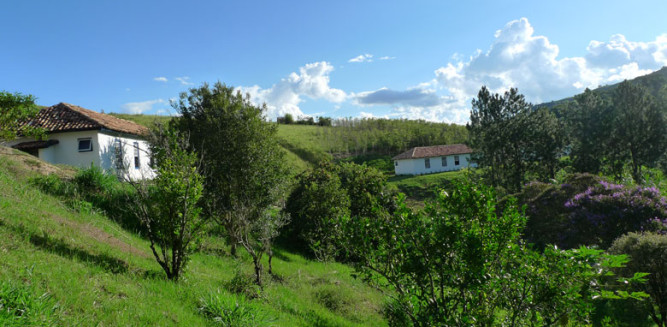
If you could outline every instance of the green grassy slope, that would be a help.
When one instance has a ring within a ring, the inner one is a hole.
[[[228,248],[217,238],[209,237],[204,240],[190,262],[181,281],[176,283],[165,280],[162,272],[150,253],[148,242],[137,235],[126,231],[105,217],[88,209],[74,210],[66,206],[58,199],[41,192],[27,183],[28,177],[35,173],[11,155],[0,155],[0,263],[0,303],[15,294],[24,294],[34,303],[23,317],[0,315],[0,325],[14,323],[18,325],[35,324],[39,321],[57,325],[182,326],[212,325],[213,321],[203,316],[199,310],[201,299],[217,293],[223,299],[236,299],[224,286],[234,277],[236,269],[250,274],[252,266],[249,258],[234,259],[226,255]],[[358,325],[379,326],[386,325],[380,313],[383,295],[350,276],[351,268],[340,264],[314,262],[284,251],[277,251],[274,261],[274,270],[281,278],[268,280],[262,297],[252,300],[240,300],[241,307],[259,312],[275,326],[353,326]]]

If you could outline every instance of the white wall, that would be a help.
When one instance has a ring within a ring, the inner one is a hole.
[[[395,174],[398,175],[417,175],[449,171],[459,170],[463,168],[476,167],[476,164],[470,162],[470,154],[462,154],[458,155],[453,155],[447,156],[447,166],[443,167],[442,164],[442,156],[428,158],[430,162],[430,168],[425,168],[425,158],[413,159],[408,159],[394,160]],[[459,165],[455,165],[455,156],[459,156]]]
[[[136,136],[108,131],[93,130],[89,131],[68,132],[49,134],[49,140],[59,140],[58,144],[39,150],[39,158],[47,162],[57,164],[64,164],[82,168],[88,168],[93,164],[113,173],[117,173],[115,165],[115,140],[119,138],[123,147],[123,159],[126,169],[118,175],[123,178],[135,180],[145,178],[154,178],[154,171],[149,166],[150,159],[148,143]],[[92,151],[78,152],[78,141],[83,138],[90,138],[92,143]],[[134,168],[134,142],[138,142],[139,148],[140,168]],[[10,146],[23,142],[34,141],[34,138],[20,138],[6,144]]]
[[[98,134],[98,142],[100,145],[98,154],[101,159],[101,167],[107,170],[118,174],[121,178],[133,180],[144,179],[150,179],[154,178],[155,173],[149,165],[150,161],[150,151],[148,142],[131,135],[117,133],[110,131],[100,131]],[[122,149],[124,170],[118,170],[116,162],[116,146],[121,143]],[[139,160],[140,164],[139,168],[135,168],[135,142],[139,147]]]

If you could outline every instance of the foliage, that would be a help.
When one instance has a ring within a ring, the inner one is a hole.
[[[171,130],[158,129],[151,143],[151,153],[155,160],[156,177],[151,182],[143,181],[132,182],[137,192],[135,213],[146,228],[151,250],[155,258],[165,272],[168,278],[172,280],[178,280],[184,267],[188,260],[190,244],[196,239],[204,221],[200,216],[201,209],[198,205],[203,189],[203,180],[198,171],[198,157],[195,153],[187,151],[187,144],[183,140],[183,136],[176,132]]]
[[[543,108],[532,112],[532,105],[526,102],[523,95],[519,94],[517,89],[513,88],[503,94],[491,94],[486,87],[482,87],[477,98],[473,100],[470,121],[466,126],[470,134],[469,143],[474,151],[472,160],[483,168],[488,168],[488,176],[492,185],[501,186],[511,191],[518,191],[524,183],[527,173],[532,173],[542,180],[554,178],[558,163],[558,159],[565,143],[565,136],[562,130],[561,124],[551,112]]]
[[[54,302],[51,296],[48,292],[37,296],[34,289],[31,285],[26,285],[9,280],[7,281],[0,281],[0,325],[5,326],[47,325],[53,324],[55,317],[54,313],[58,307]]]
[[[613,98],[614,113],[610,135],[612,139],[612,151],[620,161],[627,155],[631,165],[633,179],[637,183],[642,183],[641,174],[642,166],[653,166],[657,161],[667,150],[667,123],[655,101],[642,87],[636,86],[625,80],[616,88]]]
[[[295,188],[287,199],[286,210],[292,216],[292,222],[289,226],[289,241],[298,248],[306,248],[319,260],[327,261],[336,257],[338,253],[338,247],[342,236],[339,223],[341,217],[350,213],[350,202],[347,192],[342,188],[340,179],[331,163],[322,162],[319,166],[301,175]]]
[[[122,183],[113,175],[106,172],[98,166],[91,165],[88,169],[79,170],[73,179],[61,179],[56,174],[31,178],[30,183],[38,187],[44,192],[60,197],[69,207],[81,211],[97,211],[103,213],[121,225],[126,229],[137,232],[145,232],[144,227],[133,212],[132,206],[128,206],[127,199],[135,197],[135,189]]]
[[[4,91],[0,91],[0,139],[11,140],[16,138],[18,132],[27,136],[33,136],[37,138],[45,137],[45,131],[41,128],[25,123],[36,116],[40,109],[34,102],[36,97],[29,95],[24,95],[20,93],[11,93]]]
[[[575,247],[583,244],[590,245],[595,244],[607,249],[615,239],[626,233],[645,230],[650,231],[660,230],[667,231],[667,199],[661,196],[659,190],[654,187],[631,187],[600,181],[597,185],[590,187],[586,191],[577,194],[564,204],[569,213],[568,229],[564,237],[564,246],[569,247]]]
[[[273,319],[260,310],[253,306],[242,296],[225,296],[218,291],[206,297],[200,299],[199,304],[199,311],[205,316],[213,321],[216,326],[233,327],[245,327],[266,326],[270,324]]]
[[[525,247],[520,241],[520,232],[526,220],[511,199],[501,214],[497,213],[495,194],[488,187],[460,184],[450,194],[442,192],[436,200],[420,212],[412,212],[400,202],[397,211],[380,219],[357,217],[345,221],[343,226],[350,251],[360,259],[355,266],[364,277],[374,282],[391,288],[395,293],[392,312],[407,315],[414,326],[451,325],[492,325],[500,316],[506,325],[522,325],[531,321],[546,325],[554,324],[564,319],[582,323],[588,320],[593,309],[591,303],[595,297],[627,297],[640,298],[642,294],[603,289],[605,276],[609,276],[609,268],[624,264],[624,258],[605,255],[601,251],[583,248],[575,250],[563,251],[552,248],[542,254]],[[391,321],[401,321],[401,317],[393,317]],[[631,279],[637,281],[641,276]]]
[[[180,99],[172,105],[182,115],[171,120],[173,127],[190,136],[189,141],[190,146],[202,155],[205,178],[204,193],[207,214],[224,226],[231,244],[233,255],[238,244],[243,245],[253,258],[257,275],[257,283],[261,282],[260,274],[262,270],[261,260],[264,250],[262,238],[274,233],[264,229],[270,226],[277,227],[279,222],[267,223],[267,218],[284,219],[281,215],[270,215],[266,212],[281,201],[287,185],[287,171],[283,161],[284,152],[279,147],[276,137],[277,125],[265,121],[263,115],[265,107],[254,106],[248,97],[244,97],[241,92],[217,82],[212,88],[207,84],[180,94]]]
[[[229,282],[225,283],[225,287],[229,292],[243,296],[249,299],[253,299],[258,298],[261,294],[261,290],[257,284],[256,286],[253,276],[245,273],[241,270],[236,270],[236,271],[233,277]]]
[[[667,235],[663,234],[646,233],[642,234],[636,233],[630,233],[615,240],[608,252],[618,254],[625,254],[630,256],[630,261],[625,267],[618,270],[627,273],[627,272],[640,271],[648,273],[648,282],[644,284],[639,284],[635,288],[650,295],[650,301],[646,301],[642,303],[642,311],[648,313],[656,325],[663,327],[667,326]]]

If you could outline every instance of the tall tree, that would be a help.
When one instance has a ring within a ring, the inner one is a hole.
[[[473,100],[470,121],[466,126],[469,132],[469,144],[474,149],[473,159],[481,167],[487,167],[492,185],[499,185],[511,190],[519,190],[523,183],[528,164],[526,156],[526,149],[528,145],[527,130],[528,115],[531,109],[531,105],[525,101],[524,96],[518,93],[517,89],[513,88],[501,95],[497,94],[491,94],[484,85],[479,92],[477,98]]]
[[[262,268],[260,261],[263,252],[255,251],[248,238],[253,235],[268,234],[265,230],[261,233],[252,233],[259,230],[257,224],[266,224],[265,220],[280,215],[267,215],[267,211],[283,197],[287,181],[287,170],[282,160],[284,153],[276,141],[277,125],[268,122],[262,117],[266,107],[253,106],[248,96],[243,96],[240,92],[219,82],[211,87],[207,84],[180,94],[180,99],[171,105],[181,114],[172,121],[173,126],[190,135],[190,145],[203,155],[203,164],[206,178],[205,183],[206,210],[209,215],[224,226],[230,241],[234,255],[238,244],[244,245],[255,261],[258,284]]]
[[[15,139],[20,128],[23,135],[39,137],[44,135],[43,129],[34,127],[29,125],[25,125],[25,122],[35,117],[39,113],[40,108],[34,104],[35,97],[31,95],[24,95],[20,93],[11,93],[0,90],[0,139],[9,140]]]
[[[642,183],[641,171],[643,166],[652,166],[667,150],[667,127],[663,115],[652,97],[642,87],[634,85],[626,80],[617,87],[613,95],[614,117],[611,135],[616,153],[626,153],[630,160],[632,176],[636,183]]]

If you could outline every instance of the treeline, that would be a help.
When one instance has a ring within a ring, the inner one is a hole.
[[[575,97],[573,102],[562,104],[554,109],[540,108],[535,110],[515,88],[501,94],[491,94],[484,86],[480,91],[477,98],[472,101],[471,120],[467,127],[470,133],[469,145],[475,150],[473,157],[484,170],[491,184],[513,192],[519,191],[526,182],[532,180],[548,181],[555,178],[558,172],[567,173],[577,172],[609,175],[620,181],[626,176],[630,176],[638,184],[642,183],[645,167],[658,167],[667,168],[667,127],[663,111],[664,102],[657,101],[640,86],[625,81],[616,87],[612,97],[606,99],[589,90]]]
[[[468,137],[468,133],[464,126],[460,125],[425,121],[421,120],[364,118],[345,118],[333,120],[333,127],[318,129],[317,134],[323,141],[331,154],[361,155],[369,153],[393,156],[412,147],[445,144],[464,143]]]

